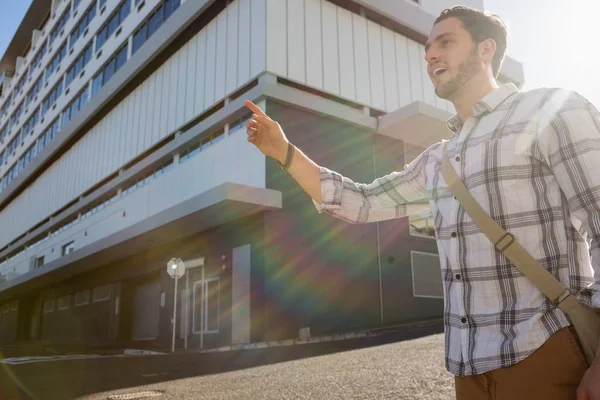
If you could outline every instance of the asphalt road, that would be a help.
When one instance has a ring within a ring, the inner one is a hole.
[[[127,398],[172,399],[354,399],[452,399],[454,395],[453,378],[444,370],[443,338],[439,328],[426,328],[400,332],[394,332],[375,337],[324,343],[219,353],[182,353],[170,355],[123,357],[41,362],[11,365],[0,363],[0,399],[110,399],[113,395],[132,394]],[[153,397],[134,397],[134,393],[155,391]]]

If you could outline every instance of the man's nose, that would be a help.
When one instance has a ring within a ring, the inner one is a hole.
[[[432,49],[428,49],[428,51],[426,51],[424,58],[426,62],[427,62],[430,64],[438,60],[438,54]]]

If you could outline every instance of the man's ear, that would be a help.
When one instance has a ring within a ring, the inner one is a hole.
[[[480,43],[479,48],[480,46],[480,57],[481,57],[483,61],[487,61],[491,62],[492,61],[496,51],[496,43],[494,39],[489,38]]]

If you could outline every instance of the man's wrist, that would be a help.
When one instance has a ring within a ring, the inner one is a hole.
[[[287,157],[288,151],[289,145],[290,147],[290,142],[286,141],[281,145],[280,151],[278,152],[278,156],[275,158],[282,166],[285,162]]]

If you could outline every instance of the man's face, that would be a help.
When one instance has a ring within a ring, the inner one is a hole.
[[[425,58],[428,63],[428,74],[434,86],[436,94],[441,98],[451,100],[458,90],[476,74],[482,71],[483,67],[478,55],[478,47],[473,41],[468,31],[463,28],[461,21],[455,18],[449,18],[434,25],[426,45]]]

